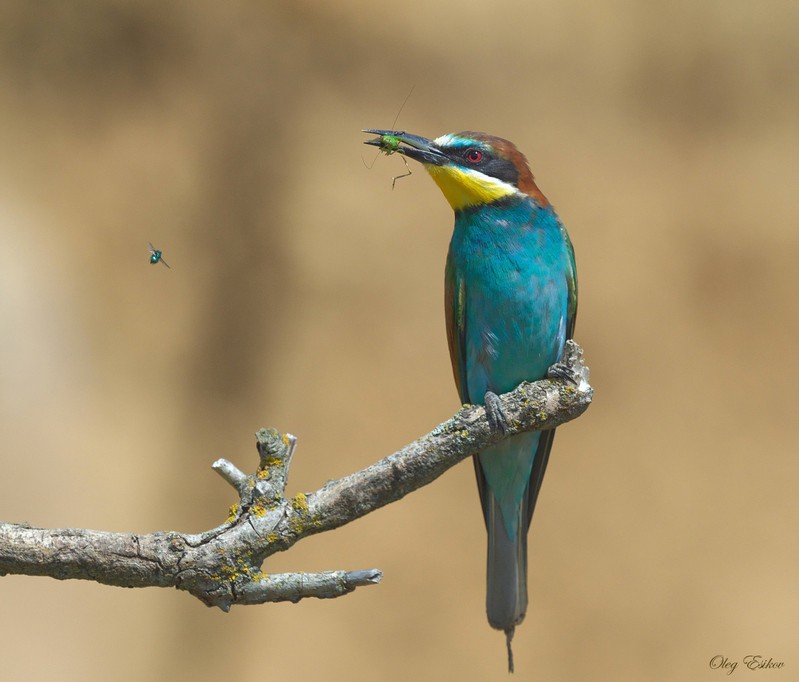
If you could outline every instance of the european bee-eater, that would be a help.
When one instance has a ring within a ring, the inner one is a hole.
[[[537,187],[525,156],[508,140],[477,132],[448,134],[433,140],[399,131],[366,130],[379,136],[366,142],[421,162],[454,210],[455,223],[445,270],[445,299],[448,340],[455,380],[462,403],[484,404],[493,428],[504,428],[504,417],[497,394],[508,392],[522,382],[545,378],[548,368],[559,360],[566,340],[572,338],[577,308],[577,282],[573,249],[567,233],[547,198]],[[506,633],[509,667],[513,671],[511,640],[516,626],[523,620],[527,607],[527,534],[541,486],[554,436],[554,430],[514,435],[473,457],[488,539],[487,578],[487,614],[490,625]]]

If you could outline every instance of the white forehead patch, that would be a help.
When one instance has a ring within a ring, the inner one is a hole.
[[[451,134],[446,134],[439,137],[434,140],[434,143],[439,146],[451,145],[456,141],[462,140],[457,135],[449,133]]]
[[[479,147],[485,149],[489,147],[486,143],[453,133],[449,133],[439,137],[434,140],[435,144],[441,147],[451,146],[455,147],[459,147],[464,150],[470,147]]]

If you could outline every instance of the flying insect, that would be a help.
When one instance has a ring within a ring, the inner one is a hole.
[[[167,262],[163,259],[161,250],[155,248],[152,243],[148,242],[148,248],[151,254],[149,260],[150,264],[156,264],[160,262],[165,266],[170,269],[171,269]]]

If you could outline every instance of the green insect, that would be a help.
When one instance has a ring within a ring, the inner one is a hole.
[[[380,151],[384,152],[386,155],[390,155],[398,151],[400,144],[400,140],[398,137],[391,135],[382,135],[381,140]]]
[[[365,167],[371,170],[373,167],[380,153],[384,153],[387,157],[393,154],[399,150],[401,142],[399,138],[393,135],[381,135],[380,140],[379,149],[371,164],[367,165],[362,159]],[[404,178],[413,174],[404,156],[401,157],[408,173],[392,177],[392,189],[393,191],[397,179]],[[413,85],[404,100],[390,128],[394,129],[397,121],[405,105],[413,92],[415,85]]]
[[[379,150],[388,156],[398,151],[400,145],[400,141],[398,137],[391,135],[383,135],[381,138],[381,144]],[[397,178],[398,179],[412,175],[412,172],[405,157],[401,156],[402,160],[405,165],[407,172],[401,175],[395,176],[392,179],[392,190],[394,189]]]

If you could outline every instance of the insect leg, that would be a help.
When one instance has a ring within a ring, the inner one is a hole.
[[[407,173],[393,177],[392,180],[392,191],[395,186],[396,180],[402,178],[412,175],[412,172],[406,160],[405,156],[401,156],[407,170]]]

